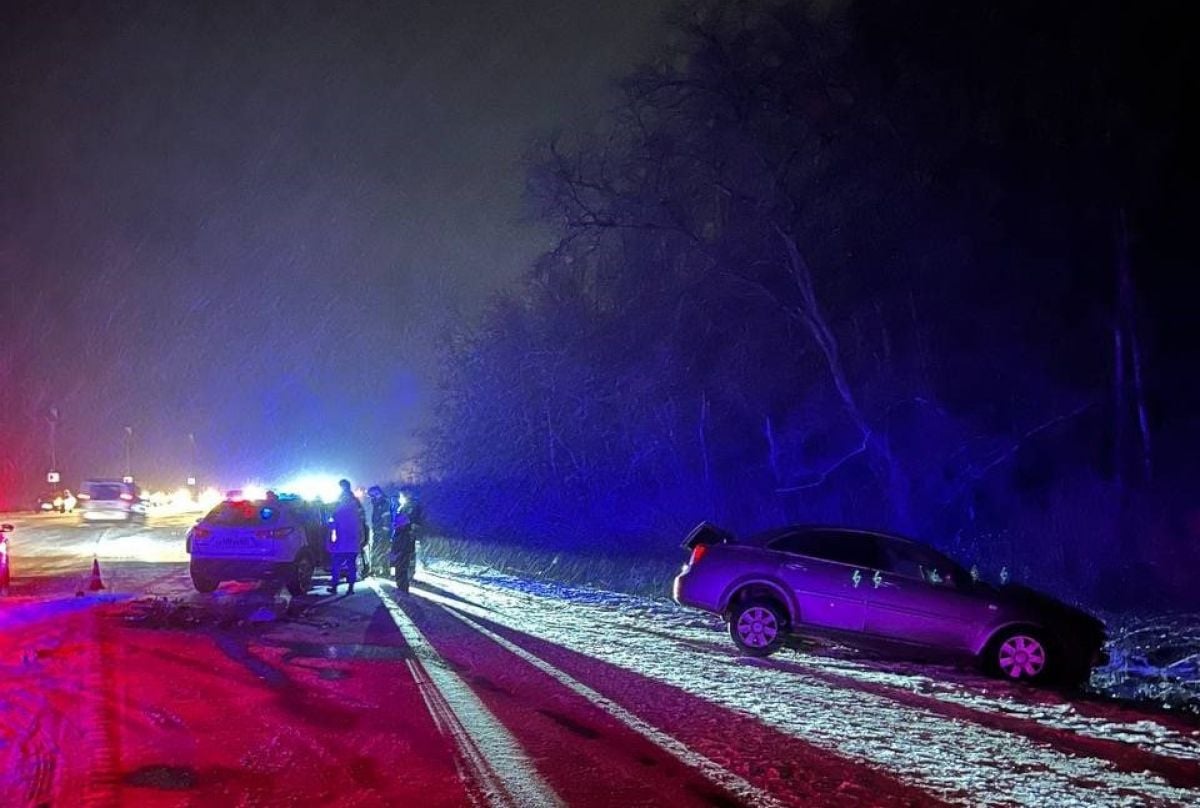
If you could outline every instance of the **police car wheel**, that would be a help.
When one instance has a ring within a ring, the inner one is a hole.
[[[191,576],[194,587],[199,593],[210,593],[214,591],[218,588],[220,581],[216,579],[198,572],[192,571]]]
[[[294,596],[300,596],[306,594],[311,587],[314,570],[314,564],[308,553],[301,553],[295,561],[287,582],[287,590]]]

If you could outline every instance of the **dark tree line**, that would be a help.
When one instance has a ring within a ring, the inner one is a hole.
[[[450,529],[514,541],[668,551],[697,520],[710,517],[743,532],[784,521],[840,522],[911,532],[990,566],[1070,585],[1083,595],[1115,591],[1113,569],[1137,570],[1170,587],[1173,560],[1196,552],[1184,483],[1195,470],[1188,451],[1159,452],[1162,445],[1195,447],[1197,384],[1181,374],[1192,362],[1195,333],[1168,301],[1195,286],[1167,280],[1182,266],[1194,266],[1180,205],[1195,197],[1194,164],[1181,106],[1197,94],[1197,66],[1181,35],[1182,6],[983,4],[749,2],[688,5],[676,10],[658,56],[621,83],[623,100],[595,133],[550,136],[532,151],[529,187],[534,211],[560,235],[521,285],[451,343],[427,460],[433,476],[431,508]]]

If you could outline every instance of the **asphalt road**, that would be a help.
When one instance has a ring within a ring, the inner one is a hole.
[[[154,519],[144,526],[81,527],[68,517],[13,518],[14,586],[0,605],[0,805],[404,805],[586,806],[683,805],[1184,805],[1200,803],[1200,728],[1188,719],[987,680],[969,672],[858,658],[834,651],[782,653],[766,661],[738,657],[714,621],[666,602],[560,587],[443,564],[422,568],[412,595],[402,595],[388,582],[372,579],[350,597],[311,593],[294,599],[278,587],[229,583],[210,596],[191,591],[182,540],[191,516]],[[98,558],[106,590],[75,596]]]
[[[77,514],[0,514],[0,521],[14,525],[15,530],[8,535],[14,595],[42,595],[60,592],[72,583],[89,576],[93,558],[100,560],[104,573],[111,573],[114,585],[127,592],[137,592],[156,576],[177,571],[186,564],[185,534],[200,514],[181,514],[149,518],[145,524],[108,523],[84,524]]]

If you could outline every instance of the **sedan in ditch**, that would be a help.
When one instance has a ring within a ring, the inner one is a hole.
[[[684,545],[691,555],[674,581],[673,597],[680,604],[722,615],[728,622],[731,639],[744,654],[770,656],[791,637],[833,641],[856,647],[888,646],[975,660],[988,672],[1013,680],[1067,683],[1081,681],[1103,658],[1105,626],[1090,614],[1022,586],[997,587],[976,578],[950,558],[918,542],[882,533],[842,528],[795,526],[769,531],[743,541],[706,522],[692,531]]]

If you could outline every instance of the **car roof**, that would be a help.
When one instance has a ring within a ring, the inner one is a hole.
[[[921,543],[908,538],[876,530],[865,528],[832,525],[812,524],[794,524],[766,530],[753,535],[746,539],[746,543],[763,546],[785,535],[796,533],[836,533],[862,535],[867,535],[888,541],[926,546]]]
[[[279,518],[294,518],[301,519],[312,518],[314,515],[309,504],[303,500],[281,498],[273,503],[264,499],[260,500],[225,500],[215,505],[201,517],[201,521],[206,521],[221,509],[235,502],[244,504],[250,509],[272,508],[276,511]]]

